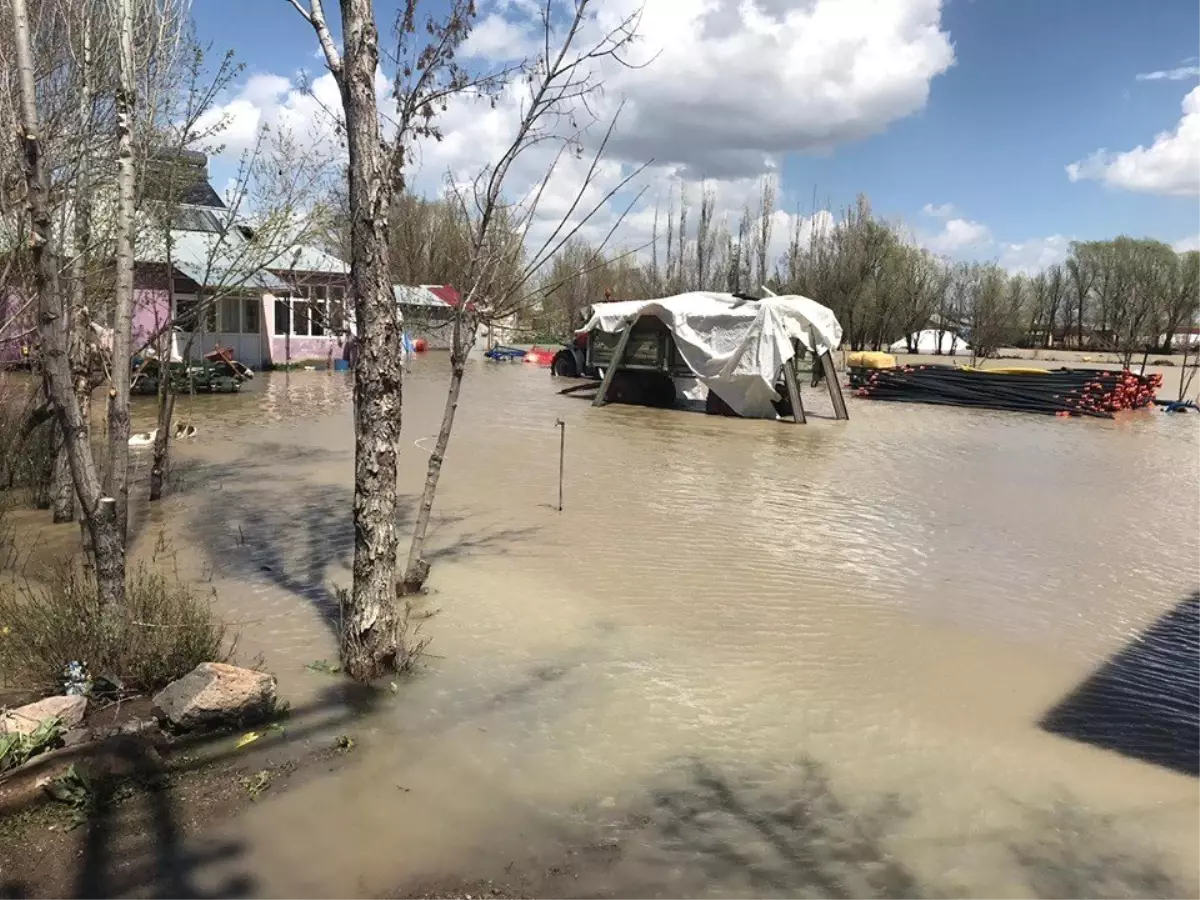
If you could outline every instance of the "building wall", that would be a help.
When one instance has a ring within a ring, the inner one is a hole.
[[[327,361],[331,354],[334,361],[342,358],[346,339],[339,335],[310,336],[292,335],[290,341],[286,335],[275,333],[275,295],[268,293],[263,296],[262,322],[264,341],[264,359],[258,364],[263,367],[305,361]]]
[[[163,347],[170,347],[170,296],[168,290],[155,288],[134,289],[132,332],[132,346],[135,352],[145,347],[147,341],[153,341],[151,348],[157,344],[156,335],[163,331],[162,342]]]
[[[273,364],[286,364],[289,360],[293,363],[301,361],[326,361],[331,355],[334,360],[342,359],[345,343],[341,338],[334,336],[306,337],[293,335],[290,340],[290,356],[287,336],[272,336],[270,340],[270,359]]]
[[[38,344],[36,303],[26,306],[24,298],[13,290],[0,295],[0,328],[4,328],[0,340],[0,362],[7,363],[19,362],[23,359],[22,345],[32,346]],[[169,294],[164,290],[150,288],[134,290],[132,333],[133,349],[138,350],[163,327],[169,322]]]

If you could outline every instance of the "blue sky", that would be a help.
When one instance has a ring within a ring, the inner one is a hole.
[[[1068,239],[1103,238],[1125,233],[1183,243],[1200,234],[1200,209],[1193,183],[1200,184],[1200,152],[1192,129],[1175,144],[1174,177],[1156,168],[1144,177],[1129,167],[1155,164],[1155,160],[1117,157],[1180,127],[1183,101],[1200,81],[1194,73],[1140,80],[1137,75],[1196,67],[1200,49],[1200,5],[1194,0],[948,0],[882,0],[875,15],[849,10],[868,0],[757,0],[776,23],[795,17],[796,35],[828,29],[837,51],[818,64],[785,57],[815,54],[789,43],[786,29],[774,44],[782,64],[807,66],[812,85],[790,76],[763,99],[756,119],[733,135],[713,135],[725,155],[697,153],[671,144],[672,128],[651,128],[682,106],[668,83],[683,64],[657,70],[655,78],[616,84],[635,100],[627,162],[647,152],[691,176],[716,172],[730,183],[730,206],[741,206],[735,186],[746,182],[764,157],[779,168],[784,206],[808,210],[813,195],[837,208],[864,191],[881,214],[901,219],[948,255],[1005,258],[1014,266],[1061,255]],[[311,30],[285,0],[197,0],[194,11],[200,36],[218,49],[232,48],[251,73],[293,79],[298,69],[322,72]],[[656,12],[647,30],[673,35],[673,14],[699,22],[724,0],[651,0]],[[720,94],[728,81],[762,85],[762,71],[724,61],[711,95],[713,129],[731,115]],[[517,3],[482,4],[482,16],[509,28],[500,44],[518,42],[523,25]],[[845,108],[805,107],[811,94],[841,97]],[[841,67],[867,72],[873,65],[884,70],[847,87]],[[1084,167],[1074,181],[1066,169],[1104,149],[1112,155]],[[859,25],[873,35],[858,48],[843,32]],[[700,44],[703,27],[679,30],[714,55],[718,44]],[[830,122],[828,140],[815,138],[822,121]],[[951,219],[959,221],[958,240],[944,228]],[[1192,169],[1180,188],[1179,164]],[[382,20],[394,6],[377,2]],[[705,142],[703,132],[680,145]],[[492,47],[480,59],[505,55]],[[282,92],[277,106],[296,102]],[[921,211],[946,204],[937,216]],[[929,37],[931,27],[946,46]]]

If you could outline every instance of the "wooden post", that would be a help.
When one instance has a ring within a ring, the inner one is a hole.
[[[831,352],[827,350],[821,354],[820,359],[826,382],[827,381],[835,413],[835,418],[841,420],[848,420],[848,413],[843,396]]]
[[[823,369],[818,369],[819,355],[814,348],[811,352],[813,357],[812,374],[810,386],[814,388],[818,386]],[[815,348],[818,344],[818,338],[815,329],[809,328],[809,346]]]
[[[796,373],[796,366],[795,343],[793,340],[793,357],[783,364],[784,378],[792,409],[794,422],[798,424],[806,424],[806,418],[802,404]]]
[[[607,394],[619,365],[622,361],[634,326],[637,320],[627,323],[626,329],[622,333],[615,348],[608,368],[604,375],[600,388],[593,401],[593,407],[603,406],[607,401]]]
[[[565,422],[559,418],[556,422],[556,426],[560,428],[560,459],[558,489],[558,511],[563,512],[563,481],[565,450]]]

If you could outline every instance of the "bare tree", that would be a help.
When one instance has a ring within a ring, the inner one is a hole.
[[[14,42],[21,104],[21,141],[23,149],[27,207],[30,220],[31,251],[35,272],[35,284],[39,299],[39,327],[47,389],[67,449],[75,487],[91,539],[100,599],[107,607],[123,603],[125,594],[124,542],[117,523],[115,501],[103,496],[96,466],[87,442],[87,430],[74,395],[74,387],[68,352],[68,325],[60,278],[60,269],[52,223],[49,177],[42,152],[29,21],[25,0],[11,0]]]
[[[363,681],[409,664],[394,599],[397,560],[396,509],[396,450],[402,406],[402,369],[398,352],[401,322],[392,296],[389,259],[389,214],[394,198],[402,187],[412,140],[437,135],[434,116],[448,98],[468,88],[472,82],[456,65],[453,55],[467,35],[476,10],[471,0],[452,0],[445,18],[418,24],[416,0],[405,0],[395,21],[397,69],[393,95],[397,102],[395,133],[385,146],[375,92],[375,76],[380,62],[379,39],[372,0],[341,0],[343,52],[339,53],[328,26],[321,0],[288,0],[314,30],[341,97],[348,149],[351,279],[359,352],[354,370],[355,427],[354,558],[350,604],[343,617],[342,656],[348,674]],[[419,38],[424,23],[430,41]]]
[[[766,285],[770,277],[768,261],[776,199],[778,192],[777,178],[773,174],[763,176],[760,180],[758,226],[755,237],[757,253],[757,269],[755,277],[758,286]]]
[[[1162,352],[1171,352],[1174,339],[1183,327],[1187,326],[1189,341],[1193,338],[1197,314],[1200,310],[1200,251],[1190,251],[1177,255],[1169,273],[1167,281],[1162,338]]]
[[[452,430],[468,354],[476,341],[478,322],[512,315],[527,299],[531,278],[606,204],[645,168],[637,167],[592,206],[580,208],[587,189],[594,183],[599,163],[616,120],[610,121],[568,210],[547,235],[533,246],[516,282],[507,284],[495,277],[516,256],[522,254],[537,213],[538,203],[564,152],[579,152],[580,131],[560,137],[561,149],[526,201],[515,206],[505,201],[504,190],[512,165],[531,147],[556,139],[556,126],[601,87],[594,68],[606,61],[627,64],[622,55],[636,38],[640,10],[619,22],[615,27],[590,41],[584,32],[590,17],[590,0],[575,0],[573,12],[560,34],[555,27],[556,10],[551,0],[541,9],[545,51],[526,71],[529,94],[513,138],[495,162],[474,178],[469,189],[455,192],[474,224],[469,277],[454,319],[451,353],[451,376],[441,426],[432,452],[401,586],[407,594],[421,590],[430,570],[423,551],[439,479]],[[509,217],[518,220],[520,243],[496,234],[494,224]],[[623,212],[610,228],[600,249],[625,217]],[[687,231],[681,212],[680,237]]]
[[[696,279],[694,285],[695,290],[706,290],[709,286],[709,281],[716,241],[713,225],[713,216],[716,197],[714,188],[703,180],[700,186],[700,206],[697,227],[696,254]]]
[[[107,494],[115,499],[117,527],[124,542],[128,525],[129,413],[134,276],[135,192],[136,177],[133,146],[134,114],[136,99],[133,42],[134,26],[132,0],[115,0],[114,10],[118,36],[117,45],[119,79],[115,98],[117,143],[116,276],[113,324],[110,401],[108,408],[108,442],[109,464],[105,488]]]

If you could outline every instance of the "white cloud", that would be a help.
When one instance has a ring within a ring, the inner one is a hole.
[[[610,103],[623,96],[627,105],[611,148],[624,158],[682,165],[694,175],[724,178],[758,174],[770,160],[784,154],[823,150],[882,131],[888,124],[921,110],[927,99],[931,80],[954,64],[953,48],[940,20],[941,0],[891,0],[882,4],[868,0],[648,0],[640,24],[639,60],[653,60],[645,69],[613,69],[608,80]],[[600,16],[602,26],[634,10],[641,0],[609,0]]]
[[[1183,114],[1175,130],[1159,133],[1150,147],[1140,145],[1131,150],[1115,154],[1102,149],[1085,159],[1070,164],[1065,168],[1071,182],[1088,179],[1126,190],[1163,195],[1186,196],[1200,196],[1200,86],[1187,94],[1182,103]]]
[[[199,119],[197,130],[204,132],[222,121],[225,125],[216,136],[217,142],[224,146],[223,156],[235,163],[240,155],[255,145],[260,129],[264,126],[291,133],[297,140],[310,147],[327,147],[342,142],[337,133],[337,122],[340,117],[340,95],[332,75],[327,73],[318,77],[305,87],[299,81],[273,74],[252,74],[238,91],[224,103],[216,105]]]
[[[478,57],[504,61],[522,59],[534,53],[537,47],[533,33],[527,24],[518,24],[497,13],[492,13],[478,19],[462,48],[462,56],[467,57]]]
[[[978,251],[990,245],[993,239],[987,226],[975,221],[962,218],[950,218],[945,221],[943,227],[937,234],[921,237],[921,243],[930,250],[941,255],[953,255],[972,250]]]
[[[1200,66],[1192,65],[1185,65],[1167,70],[1160,70],[1136,74],[1135,79],[1139,81],[1156,81],[1161,80],[1176,81],[1185,80],[1200,76]]]
[[[707,175],[718,190],[717,215],[729,216],[732,226],[747,199],[754,205],[757,177],[776,166],[784,154],[822,150],[875,133],[924,107],[931,81],[955,62],[948,34],[941,27],[941,0],[762,0],[647,0],[634,53],[645,68],[613,66],[594,73],[604,81],[605,92],[591,101],[602,121],[624,100],[624,111],[608,148],[609,158],[571,217],[575,222],[640,162],[655,159],[634,187],[649,187],[617,238],[632,247],[649,237],[655,196],[665,201],[668,186]],[[257,74],[209,117],[228,117],[229,127],[221,137],[229,160],[250,145],[261,125],[292,129],[313,147],[341,147],[342,139],[330,110],[339,111],[340,103],[332,75],[323,74],[304,91],[296,78]],[[418,146],[409,182],[421,193],[443,190],[447,173],[459,184],[482,170],[511,139],[528,86],[517,82],[491,103],[458,98],[438,118],[445,139]],[[529,53],[541,5],[527,0],[498,0],[487,5],[461,56],[474,65],[507,61]],[[570,205],[586,170],[587,159],[562,158],[542,197],[532,240],[545,235]],[[511,198],[525,195],[551,165],[555,148],[546,143],[526,151],[511,170],[507,184]],[[605,0],[580,45],[637,9],[641,0]],[[581,235],[602,238],[632,195],[627,189],[606,204]],[[777,212],[771,258],[783,251],[796,216]],[[377,90],[386,116],[387,85],[381,74]],[[587,140],[595,145],[597,127]]]
[[[935,218],[944,219],[950,218],[956,211],[953,204],[947,203],[936,205],[930,203],[926,203],[921,210],[924,215]]]
[[[1200,232],[1174,242],[1172,246],[1177,253],[1181,253],[1200,250]]]
[[[597,105],[603,114],[612,113],[622,99],[626,106],[609,150],[624,160],[684,166],[693,174],[721,178],[757,175],[781,154],[823,150],[882,131],[890,123],[919,111],[925,105],[931,81],[955,62],[949,35],[941,28],[941,0],[774,0],[647,0],[640,22],[635,61],[650,63],[641,69],[612,65],[596,73],[605,82],[605,94]],[[533,50],[536,10],[521,1],[493,4],[479,21],[463,52],[477,59],[510,60]],[[636,10],[641,0],[608,0],[590,23],[580,45]],[[264,104],[242,97],[249,105],[303,106],[296,98],[267,98]],[[476,149],[481,157],[494,149],[486,146]],[[251,110],[237,109],[238,117],[247,118]]]
[[[999,258],[999,264],[1010,272],[1031,275],[1051,265],[1061,263],[1065,260],[1069,250],[1070,239],[1060,234],[1055,234],[1048,237],[1032,238],[1020,243],[1007,243],[1002,246]]]

